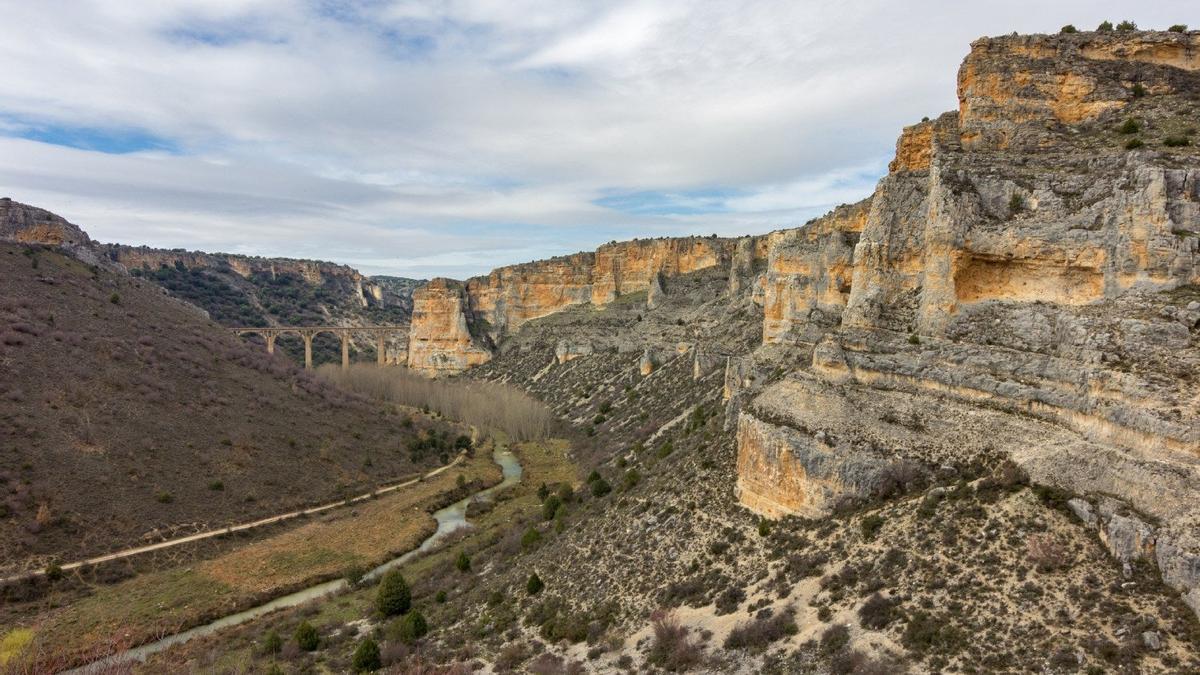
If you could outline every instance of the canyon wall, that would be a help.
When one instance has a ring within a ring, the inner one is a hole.
[[[839,209],[803,228],[768,235],[768,265],[757,281],[763,286],[763,348],[729,362],[725,393],[738,441],[738,495],[744,505],[764,515],[825,516],[845,500],[868,500],[918,472],[995,454],[1013,459],[1037,481],[1080,495],[1074,507],[1121,561],[1148,560],[1200,613],[1200,385],[1200,163],[1194,101],[1200,98],[1200,33],[1128,33],[989,38],[975,42],[959,73],[959,109],[903,130],[888,172],[868,201]],[[788,361],[799,364],[780,379],[761,376]]]
[[[99,247],[109,258],[131,270],[138,269],[148,271],[180,265],[188,269],[201,268],[231,272],[243,278],[249,278],[257,274],[264,274],[274,278],[278,275],[295,275],[311,285],[318,286],[328,282],[343,284],[352,289],[352,301],[363,307],[384,301],[385,288],[351,267],[331,262],[190,251],[179,249],[159,249],[143,246],[132,246],[116,244],[106,244]]]
[[[578,305],[604,306],[632,293],[649,292],[661,276],[667,278],[715,267],[728,268],[738,246],[738,239],[687,237],[612,242],[594,251],[499,268],[486,276],[471,278],[461,284],[447,280],[436,280],[414,294],[414,309],[410,335],[409,367],[428,374],[455,373],[489,359],[494,345],[529,321]],[[442,337],[439,332],[453,325],[453,332]]]

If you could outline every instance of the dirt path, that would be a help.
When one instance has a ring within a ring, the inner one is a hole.
[[[85,566],[126,558],[145,553],[165,549],[214,537],[273,524],[299,517],[325,512],[341,506],[357,503],[412,485],[435,476],[461,463],[465,457],[465,453],[460,453],[453,461],[416,478],[388,486],[354,497],[309,508],[276,515],[249,522],[201,532],[195,534],[137,547],[130,548],[84,560],[67,563],[60,566],[63,571],[67,571]],[[0,578],[0,584],[18,582],[32,578],[45,575],[45,569]]]

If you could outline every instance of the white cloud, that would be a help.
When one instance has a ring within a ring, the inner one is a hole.
[[[493,265],[586,248],[610,239],[641,234],[748,233],[801,222],[816,210],[868,194],[902,126],[954,107],[954,73],[971,40],[983,34],[1053,30],[1067,21],[1082,26],[1124,17],[1117,3],[1015,1],[1007,4],[812,0],[559,2],[531,0],[410,0],[355,2],[296,0],[163,0],[145,4],[117,0],[0,0],[6,30],[0,48],[0,136],[20,135],[29,127],[137,130],[171,142],[178,153],[111,155],[0,137],[0,192],[63,213],[102,240],[328,258],[371,269],[419,275],[482,272]],[[634,217],[594,203],[613,192],[685,193],[713,189],[735,193],[718,213]],[[1164,1],[1138,10],[1142,25],[1166,25],[1186,19],[1190,4]]]

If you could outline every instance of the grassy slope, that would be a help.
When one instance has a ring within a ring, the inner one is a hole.
[[[434,424],[419,418],[411,429],[401,422],[408,417],[336,390],[230,336],[219,327],[146,282],[90,268],[47,249],[2,244],[0,251],[0,468],[0,558],[6,568],[43,567],[50,558],[71,559],[336,499],[364,487],[425,470],[439,461],[436,451],[412,462],[406,440]]]

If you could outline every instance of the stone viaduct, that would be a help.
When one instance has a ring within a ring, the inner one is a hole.
[[[349,367],[349,357],[350,335],[356,333],[369,333],[376,337],[377,361],[379,365],[385,365],[386,337],[395,334],[408,335],[409,326],[280,326],[278,327],[234,327],[229,330],[239,336],[258,334],[265,339],[268,353],[273,353],[277,337],[289,333],[299,335],[303,341],[305,353],[305,369],[313,369],[312,344],[314,337],[321,333],[331,333],[338,336],[341,342],[342,368]]]

